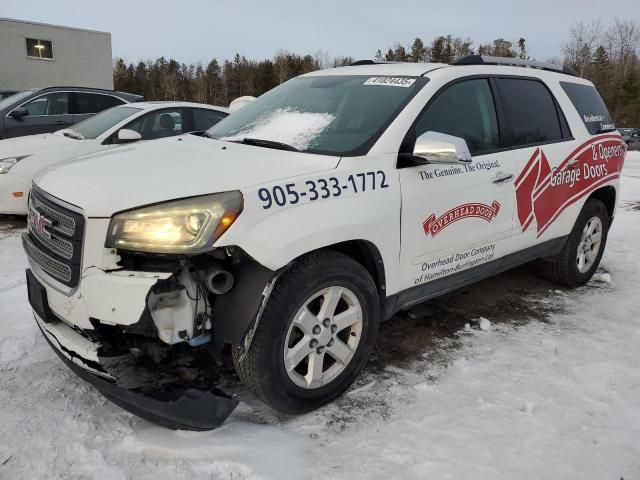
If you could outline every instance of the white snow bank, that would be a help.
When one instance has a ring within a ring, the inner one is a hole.
[[[239,141],[245,138],[251,138],[274,141],[290,145],[300,150],[306,150],[317,137],[331,124],[335,117],[333,114],[323,113],[300,112],[292,109],[282,108],[260,117],[250,125],[231,136],[221,138],[221,140],[234,141]]]
[[[595,274],[594,274],[591,280],[591,281],[595,282],[608,284],[611,283],[611,277],[610,273],[597,273]]]
[[[478,321],[479,327],[482,331],[488,331],[491,327],[491,323],[487,318],[481,317],[480,317]]]

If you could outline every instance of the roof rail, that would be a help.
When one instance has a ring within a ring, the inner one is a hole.
[[[473,55],[468,55],[452,63],[452,65],[492,65],[515,66],[525,67],[567,74],[574,76],[578,76],[571,68],[560,66],[550,63],[516,58]]]
[[[111,89],[107,89],[95,87],[85,87],[65,85],[49,85],[51,86],[40,87],[28,89],[26,90],[41,91],[56,89],[74,89],[90,91],[101,92],[123,95],[132,98],[144,99],[143,95],[117,90]]]
[[[364,59],[363,60],[359,60],[352,62],[349,66],[371,65],[386,64],[408,63],[407,62],[393,61],[380,61],[369,59]]]

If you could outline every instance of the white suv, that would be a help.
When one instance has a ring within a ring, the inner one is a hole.
[[[232,364],[243,383],[276,410],[294,414],[317,408],[344,392],[362,369],[374,345],[379,323],[405,308],[534,259],[543,258],[553,279],[571,287],[585,283],[597,269],[615,211],[626,148],[594,86],[551,65],[473,56],[455,65],[359,62],[353,66],[310,73],[277,87],[217,124],[204,137],[184,136],[104,152],[58,166],[37,177],[30,198],[29,230],[22,239],[32,267],[27,273],[29,296],[40,329],[62,359],[115,402],[144,417],[170,427],[201,429],[219,425],[237,403],[223,392],[225,366]]]

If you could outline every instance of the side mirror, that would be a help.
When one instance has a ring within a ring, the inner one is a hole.
[[[10,112],[10,116],[17,120],[21,120],[24,117],[28,115],[28,111],[26,108],[22,107],[18,107]]]
[[[465,140],[461,138],[433,131],[428,131],[417,138],[412,156],[426,160],[429,163],[454,164],[466,164],[472,162],[472,157]]]
[[[120,129],[117,136],[119,143],[130,143],[142,140],[141,134],[133,130],[127,129]]]

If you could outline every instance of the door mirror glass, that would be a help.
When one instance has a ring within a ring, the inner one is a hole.
[[[416,141],[413,153],[414,156],[424,159],[430,163],[456,164],[463,163],[463,164],[472,162],[472,157],[466,142],[464,139],[450,135],[432,131],[428,131],[419,136]]]
[[[28,115],[28,110],[22,106],[11,111],[10,116],[18,120]]]
[[[133,130],[127,129],[122,129],[118,131],[118,139],[119,143],[130,143],[138,141],[142,139],[142,136],[137,132]]]

